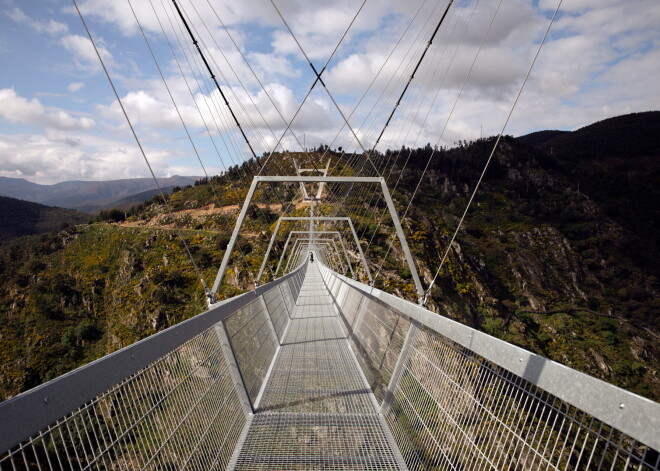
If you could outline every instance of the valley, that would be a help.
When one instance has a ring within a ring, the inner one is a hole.
[[[622,141],[628,139],[631,118],[650,131],[631,155],[586,144],[600,139],[600,127],[576,131],[572,145],[563,150],[545,140],[537,147],[510,137],[503,139],[473,207],[453,246],[429,300],[428,309],[657,401],[660,396],[658,326],[660,306],[656,228],[659,220],[656,204],[660,169],[657,112],[613,119],[604,129]],[[119,214],[121,220],[78,225],[44,235],[19,238],[3,245],[0,254],[0,391],[4,399],[205,310],[204,291],[173,227],[180,227],[203,279],[212,283],[248,185],[233,185],[229,177],[213,177],[167,196],[173,214],[167,214],[161,201],[156,197]],[[378,158],[395,160],[390,187],[401,215],[429,157],[433,157],[420,191],[402,222],[425,287],[429,285],[492,143],[491,137],[448,149],[425,148],[383,153]],[[283,202],[293,204],[286,214],[307,216],[307,208],[287,185],[262,193],[250,212],[260,216],[247,221],[219,296],[226,299],[251,288]],[[354,221],[373,272],[377,274],[375,286],[415,302],[415,294],[407,268],[387,222],[377,223],[381,208],[377,201],[360,211],[349,197],[344,209],[358,215]],[[284,244],[284,235],[278,237],[268,266],[274,267]],[[349,161],[339,152],[331,152],[332,165],[345,169]],[[569,150],[582,146],[596,149],[588,158],[572,155]],[[348,251],[359,277],[366,280],[355,249]],[[259,162],[246,162],[240,170],[253,174]],[[616,191],[601,191],[611,178],[617,178]],[[319,204],[318,214],[331,214],[335,208]],[[284,169],[291,156],[277,154]]]

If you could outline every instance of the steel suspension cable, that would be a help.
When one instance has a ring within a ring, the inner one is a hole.
[[[178,5],[176,0],[172,0],[175,7],[190,36],[193,43],[196,47],[216,87],[224,101],[241,133],[253,156],[256,160],[257,156],[253,148],[234,112],[225,95],[216,78],[216,77],[206,59],[185,18]]]
[[[145,42],[152,58],[170,98],[181,123],[190,142],[194,152],[207,179],[208,179],[208,174],[202,161],[199,153],[181,113],[162,71],[144,31],[142,25],[137,16],[133,7],[131,0],[127,0],[132,13],[137,23],[138,27]],[[212,192],[218,201],[220,201],[213,185],[211,185]],[[160,25],[160,20],[157,15],[158,21]]]
[[[210,130],[202,113],[198,106],[191,88],[185,75],[171,43],[159,16],[153,4],[152,0],[149,0],[151,7],[155,14],[160,27],[181,74],[188,90],[194,102],[206,129],[208,135],[220,160],[224,164],[219,151],[211,134]],[[223,207],[218,194],[213,181],[209,177],[205,167],[193,142],[181,115],[177,107],[177,111],[195,152],[213,193],[217,202],[219,207]],[[176,107],[176,104],[167,84],[160,68],[152,51],[152,55],[157,66],[162,79],[167,88],[175,107]],[[246,256],[239,243],[238,242],[238,247],[247,268]],[[225,214],[225,219],[227,229],[231,231],[231,225],[229,221],[229,216]],[[142,26],[139,21],[131,4],[131,7],[139,27],[143,34]],[[149,44],[145,36],[145,40],[149,46]],[[149,48],[151,50],[150,45]]]
[[[388,100],[393,97],[393,94],[399,82],[403,82],[404,78],[403,75],[396,79],[398,72],[406,61],[405,59],[409,58],[408,63],[411,68],[414,61],[412,51],[414,45],[418,44],[417,40],[423,32],[427,24],[429,24],[433,11],[431,15],[427,16],[423,26],[412,41],[400,62],[385,87],[385,91],[390,90],[387,94],[385,92],[381,93],[357,129],[362,131],[364,127],[375,126],[379,119],[379,114],[385,111],[376,109],[382,98],[387,95],[382,106],[383,110]],[[381,68],[372,82],[373,83],[391,57],[405,35],[402,35]],[[416,17],[420,12],[424,4],[422,4],[408,26],[408,29]],[[367,124],[370,117],[373,121],[371,125]],[[369,134],[369,130],[362,132],[366,135]],[[408,66],[403,67],[404,71]],[[432,8],[434,12],[436,7]]]
[[[247,94],[251,97],[248,91],[236,73],[231,65],[222,52],[221,52],[227,63],[229,67],[237,78],[243,89]],[[206,47],[202,38],[192,22],[186,25],[188,31],[194,30],[199,37],[199,41],[201,42],[204,47]],[[203,18],[196,9],[193,3],[193,8],[199,17],[204,26],[209,34],[211,33]],[[256,125],[252,122],[246,110],[240,106],[239,107],[245,112],[247,117],[247,121],[252,123],[252,127],[256,130]],[[185,15],[185,11],[182,5],[177,10],[178,16]],[[255,107],[270,130],[270,127],[254,102],[252,102]],[[284,205],[275,192],[275,196],[284,209]],[[210,60],[211,60],[218,69],[220,69],[212,56]],[[285,213],[292,204],[290,201],[284,210]],[[235,97],[239,105],[241,105],[240,99],[236,96]],[[207,68],[210,66],[206,60],[204,62]],[[220,48],[214,38],[213,40],[218,48]],[[258,130],[256,132],[258,133],[262,140],[264,140]],[[225,76],[220,72],[224,79],[228,82]],[[233,90],[230,86],[230,92],[234,93]],[[232,113],[232,117],[236,118],[236,115]],[[258,157],[255,163],[259,164],[258,163]],[[271,187],[271,184],[268,184],[268,187]],[[198,44],[197,46],[198,50],[199,48]],[[190,18],[187,19],[190,21]]]
[[[492,17],[488,27],[483,37],[479,47],[465,76],[460,89],[449,113],[437,142],[439,144],[442,138],[450,120],[460,99],[478,58],[488,36],[503,2],[503,0],[499,0],[497,7]],[[420,177],[404,212],[402,219],[406,219],[405,218],[419,189],[436,151],[434,149],[428,159],[424,169]],[[386,258],[389,255],[390,249],[389,247],[385,255],[382,259],[378,270],[374,276],[374,280],[377,278]]]
[[[178,108],[176,104],[165,79],[160,68],[153,52],[145,35],[141,25],[137,16],[131,5],[131,8],[145,40],[148,46],[155,63],[158,69],[162,79],[165,85],[177,111],[188,136],[194,149],[196,154],[198,155],[198,159],[204,168],[198,153],[195,145],[193,142],[181,115],[178,110]],[[187,84],[188,84],[187,80],[184,75],[177,58],[172,48],[166,33],[165,32],[159,17],[157,13],[154,8],[154,13],[155,13],[162,30],[173,53],[176,61],[179,65],[179,69],[183,77]],[[244,252],[241,247],[239,241],[238,248],[242,256],[242,260],[247,272],[251,272]],[[211,181],[209,181],[212,190],[217,200],[219,204],[220,202],[219,198]],[[150,2],[153,10],[153,3]],[[203,116],[201,116],[204,122],[205,122]],[[269,222],[264,220],[265,223]],[[190,93],[192,93],[189,88]],[[198,107],[196,108],[200,111]],[[196,100],[195,103],[197,105]],[[212,138],[211,136],[211,140],[213,140]],[[130,0],[129,1],[130,6]],[[178,35],[177,38],[178,40]],[[193,99],[194,101],[194,96]],[[200,114],[201,115],[201,111]]]
[[[352,112],[351,115],[356,111],[360,103],[364,98],[375,81],[400,44],[407,31],[421,11],[426,2],[423,2],[399,39],[383,64],[369,86]],[[369,117],[374,111],[383,94],[381,94],[361,124],[359,129],[362,129]],[[395,73],[390,79],[387,85],[386,89],[391,88],[391,94],[394,90],[393,80],[397,72],[401,67],[404,61],[402,60],[397,67]],[[363,200],[369,190],[368,188],[363,186],[358,192],[359,194],[353,199]],[[413,46],[418,41],[414,40],[409,47],[404,57],[411,57],[410,63],[412,66],[412,56],[409,54]],[[349,160],[348,167],[353,167],[355,161],[359,156],[355,155],[354,158]],[[354,184],[345,193],[344,201],[352,191]],[[358,173],[363,174],[364,167],[366,162],[364,162]],[[375,187],[371,191],[371,198],[373,198],[373,194],[378,191]],[[424,24],[428,24],[431,16],[428,16]],[[364,214],[369,209],[365,207],[361,212]],[[423,28],[417,34],[417,38],[419,38]],[[340,209],[338,207],[334,214]]]
[[[328,89],[325,83],[321,77],[321,74],[325,71],[328,64],[336,52],[339,46],[352,26],[367,0],[364,0],[353,19],[344,33],[332,54],[319,73],[307,55],[290,27],[273,0],[271,2],[287,29],[310,66],[316,77],[312,87],[313,88],[317,82],[320,82],[326,92],[354,137],[356,141],[362,149],[366,157],[372,164],[378,174],[377,168],[371,160],[365,148],[352,127],[351,126],[343,112]]]
[[[282,120],[283,123],[286,124],[286,120],[281,111],[268,91],[258,76],[238,45],[229,30],[219,16],[215,8],[209,0],[207,2],[229,38],[254,77],[256,79],[264,93]],[[309,157],[309,155],[304,147],[300,142],[296,134],[291,131],[291,134],[299,145],[307,157]],[[263,166],[259,173],[260,175],[263,170]]]
[[[283,210],[284,211],[282,212],[286,214],[289,210],[289,209],[294,203],[294,201],[289,201],[285,204],[280,199],[279,201],[282,206]],[[249,93],[246,88],[242,83],[240,79],[240,78],[235,72],[232,66],[223,54],[223,56],[227,62],[229,67],[236,76],[243,87],[244,91],[249,94]],[[210,34],[208,27],[199,13],[197,9],[196,9],[193,4],[193,9],[194,7],[195,11],[200,18],[201,21],[204,25],[206,29],[209,33]],[[279,247],[275,245],[273,249],[275,253],[279,252]],[[295,135],[295,134],[292,133],[294,137],[301,147],[302,149],[302,145]],[[193,23],[191,23],[191,29],[193,29],[196,33],[197,31]],[[200,38],[202,37],[198,34],[200,42],[204,45],[203,39]],[[264,164],[257,174],[258,174],[262,171],[265,166],[265,164]],[[216,63],[214,62],[212,55],[210,60],[214,63]],[[217,47],[219,47],[217,43],[214,38],[214,41]],[[183,10],[183,6],[181,6],[183,12],[185,15],[185,10]],[[281,114],[278,108],[277,110],[281,117]],[[266,124],[269,128],[270,130],[270,126],[266,123]],[[268,183],[267,185],[271,186],[272,184]],[[276,193],[275,196],[279,199],[279,198]],[[314,162],[311,164],[315,166]],[[268,92],[264,90],[266,93]],[[260,114],[261,114],[259,110],[258,110]],[[190,22],[190,17],[189,20]],[[217,68],[217,63],[216,66]],[[262,117],[263,119],[263,114]]]
[[[146,164],[150,172],[170,217],[172,213],[169,203],[155,174],[138,136],[125,108],[104,61],[103,60],[96,44],[80,10],[76,0],[72,0],[77,13],[81,21],[102,67],[105,75],[108,80],[124,116]],[[188,245],[175,219],[172,218],[179,238],[183,244],[186,252],[195,272],[201,283],[207,296],[210,292],[193,257]]]
[[[369,91],[373,86],[388,62],[414,22],[417,17],[428,0],[424,0],[420,5],[413,17],[401,34],[385,59],[358,101],[352,110],[348,117],[349,120],[358,109],[360,105],[367,95]],[[331,142],[329,147],[332,147],[346,125],[344,122],[342,126]],[[351,166],[352,159],[348,157],[347,166]],[[330,169],[330,173],[333,174],[336,167],[335,165]],[[326,149],[322,157],[324,157],[327,151]],[[342,156],[345,155],[345,151],[342,151]]]
[[[237,94],[232,86],[227,86],[227,94],[232,95],[235,102],[236,107],[231,107],[231,114],[234,121],[244,122],[241,126],[242,134],[248,135],[244,132],[246,128],[251,130],[257,136],[257,140],[265,144],[265,139],[258,127],[251,118],[250,114],[245,108],[241,99]],[[191,4],[202,24],[219,50],[229,68],[237,79],[243,90],[254,107],[268,128],[269,127],[261,111],[254,102],[251,95],[227,58],[211,32],[203,18],[198,12],[193,2]],[[179,4],[180,12],[187,18],[190,29],[201,44],[204,49],[209,49],[204,42],[203,36],[183,7],[183,4]],[[215,66],[215,70],[228,85],[231,81],[226,77],[221,68],[216,61],[214,56],[210,54],[207,64]],[[255,155],[254,146],[252,146],[253,157],[255,160],[254,164],[258,166],[258,156]],[[229,101],[229,97],[225,96],[223,100]],[[244,113],[240,120],[238,119],[241,112]],[[255,140],[250,140],[251,145]]]
[[[299,113],[302,107],[311,93],[318,81],[319,75],[312,84],[305,96],[299,105],[293,116],[289,121],[285,130],[266,160],[264,168],[272,156],[274,151],[279,145],[284,136],[290,128],[293,122]],[[334,56],[340,45],[357,17],[357,13],[359,13],[366,2],[366,0],[364,0],[358,11],[347,28],[330,56],[327,60],[323,68],[324,71],[328,64]],[[273,1],[271,0],[271,2],[279,14],[279,11]],[[283,19],[281,15],[279,16]]]
[[[419,125],[419,130],[412,147],[407,154],[407,158],[396,182],[392,187],[390,178],[402,153],[403,147],[396,152],[390,152],[383,166],[383,171],[388,170],[387,176],[385,177],[391,192],[394,193],[397,189],[414,147],[417,145],[422,131],[431,111],[442,85],[439,86],[434,99],[429,105],[428,110],[423,120]],[[400,133],[407,129],[403,142],[406,142],[412,130],[415,120],[412,114],[417,115],[422,106],[425,99],[424,86],[418,88],[416,95],[413,95],[413,100],[406,100],[410,103],[406,106],[404,113],[407,117],[402,120],[402,126],[400,126]],[[429,68],[421,78],[421,83],[424,84],[430,83],[435,76],[441,64],[448,46],[449,45],[445,45],[440,56],[440,60],[436,62],[434,60],[439,51],[435,52],[430,63],[436,63],[436,69]],[[387,210],[383,209],[367,247],[368,250],[380,226],[382,220]],[[456,21],[449,32],[451,38],[460,17],[458,15]],[[382,200],[382,193],[376,192],[376,204]],[[370,214],[369,222],[375,219],[376,211]],[[402,138],[401,134],[393,140],[396,144]],[[367,205],[372,207],[373,199],[373,193]],[[362,236],[369,229],[369,224],[366,224]],[[458,44],[460,45],[462,41],[462,37]],[[390,164],[394,155],[394,161]]]
[[[220,207],[222,206],[221,202],[212,180],[208,178],[208,174],[199,154],[196,146],[193,141],[187,126],[180,112],[173,95],[169,87],[162,71],[144,31],[130,0],[128,0],[129,5],[138,25],[144,40],[148,48],[163,82],[166,88],[194,151],[207,179],[209,185],[214,196]],[[150,4],[173,55],[190,93],[192,94],[185,76],[170,42],[151,0]],[[250,271],[246,256],[239,242],[237,246],[242,257],[242,261],[248,274]],[[206,125],[204,118],[193,96],[193,100],[203,122]],[[209,131],[209,135],[215,147],[215,144]],[[229,220],[227,222],[229,227]]]
[[[197,75],[183,46],[184,43],[179,36],[176,29],[175,22],[173,22],[164,4],[164,0],[160,0],[162,6],[182,52],[189,69],[199,89],[202,90],[202,83],[206,88],[210,98],[211,94],[211,89],[203,79],[200,82],[200,78]],[[221,139],[226,150],[229,151],[229,146],[226,141],[214,114],[211,106],[210,106],[206,96],[203,92],[201,94],[204,101],[204,104],[208,110],[213,121],[217,132]],[[211,138],[217,153],[220,161],[226,170],[228,168],[223,160],[219,150],[215,144],[215,140]],[[237,163],[234,159],[232,153],[228,151],[228,153],[233,165],[237,165]],[[209,132],[208,126],[200,109],[200,114]],[[181,72],[182,76],[188,85],[188,81],[185,78],[185,73]],[[218,114],[220,116],[219,110],[216,107],[215,110]],[[192,89],[188,86],[190,92],[192,95]],[[175,59],[179,64],[179,62],[175,55]],[[198,109],[201,108],[197,104]],[[176,24],[180,27],[179,23]],[[195,56],[193,56],[194,61]],[[240,172],[240,167],[238,167]],[[165,35],[164,29],[163,31]]]
[[[397,189],[402,179],[415,147],[418,143],[425,124],[427,122],[433,107],[438,98],[440,92],[443,88],[446,78],[460,47],[463,42],[466,33],[471,23],[480,0],[477,0],[475,3],[471,13],[447,67],[424,119],[420,126],[415,140],[413,145],[408,151],[406,159],[402,168],[400,169],[398,177],[391,191],[394,193]],[[375,230],[367,247],[367,251],[377,232],[379,226],[385,214],[385,210],[383,210],[380,217]],[[391,171],[393,171],[397,161],[398,161],[398,156],[392,166]],[[459,19],[458,17],[454,27],[458,25]]]
[[[188,41],[182,41],[177,30],[177,26],[182,36],[186,36],[184,32],[181,28],[180,22],[174,22],[165,8],[162,0],[160,1],[164,8],[170,24],[173,30],[190,70],[200,90],[202,90],[202,84],[208,93],[201,93],[205,104],[214,123],[215,129],[220,137],[232,163],[235,167],[237,172],[245,178],[248,178],[247,173],[240,164],[240,160],[238,161],[234,159],[234,154],[238,155],[239,153],[235,140],[234,135],[229,131],[228,137],[229,143],[226,141],[215,114],[224,123],[226,122],[225,117],[221,111],[221,106],[215,102],[211,88],[203,78],[203,75],[198,76],[195,71],[191,62],[191,58],[197,68],[201,70],[199,62],[199,56],[191,51]],[[226,129],[231,129],[233,126],[227,124]],[[177,15],[172,6],[173,12],[173,16]],[[213,106],[209,105],[209,99]],[[186,53],[187,49],[191,56]],[[185,43],[186,48],[182,47]]]
[[[483,179],[494,154],[513,113],[535,64],[561,6],[563,0],[559,0],[556,8],[530,65],[519,89],[505,121],[497,137],[496,141],[477,182],[463,213],[456,229],[454,232],[439,266],[429,286],[426,291],[422,303],[426,304],[431,291],[446,260],[452,245],[455,240],[458,233]]]
[[[180,45],[185,44],[191,56],[186,53],[186,49],[182,47],[182,51],[192,73],[200,89],[201,89],[200,83],[204,85],[208,94],[208,98],[214,106],[210,106],[206,98],[206,94],[202,93],[206,105],[215,125],[216,130],[222,141],[237,171],[247,178],[247,174],[241,163],[243,159],[239,157],[235,160],[234,155],[239,156],[242,152],[238,150],[240,146],[237,142],[235,135],[232,130],[234,126],[230,124],[222,110],[226,109],[217,102],[218,98],[217,94],[212,93],[211,88],[215,88],[215,86],[211,87],[203,78],[204,74],[200,74],[201,80],[197,75],[191,63],[191,57],[199,71],[206,67],[199,63],[199,55],[192,52],[187,41],[182,41],[174,25],[176,24],[183,37],[186,33],[181,28],[180,21],[173,22],[167,10],[165,10],[178,41]],[[223,126],[227,129],[227,141],[218,123],[218,119],[222,122]],[[172,11],[174,17],[179,16],[172,5]],[[213,110],[217,113],[217,120]]]
[[[257,110],[266,125],[273,135],[275,137],[276,137],[271,128],[252,99],[249,92],[236,73],[233,67],[221,50],[221,53],[225,59],[229,68],[234,74]],[[285,203],[280,199],[275,191],[274,194],[278,201],[282,206],[284,213],[287,213],[289,209],[293,204],[293,202],[289,201]],[[192,3],[191,3],[195,11],[200,18],[200,20],[210,35],[211,33],[203,18],[199,13]],[[199,33],[192,22],[190,27],[197,33],[200,38],[200,42],[205,46],[204,42]],[[211,60],[219,70],[219,68],[212,56],[210,60]],[[263,169],[263,165],[255,174],[259,175]],[[213,40],[217,47],[220,48],[220,47],[214,37]],[[250,122],[249,115],[246,110],[242,108],[245,113],[246,113],[247,117]],[[272,190],[273,184],[267,183],[268,187]],[[256,128],[253,122],[251,127]],[[240,100],[236,97],[239,104],[240,106]],[[275,246],[275,250],[277,253],[278,248]],[[185,12],[181,6],[183,14],[185,14]],[[266,144],[262,136],[260,136],[264,142]],[[228,81],[224,76],[223,74],[223,78]],[[234,91],[230,87],[230,91]]]
[[[446,8],[443,14],[425,48],[404,88],[384,126],[372,148],[372,150],[376,148],[403,98],[415,76],[415,75],[419,68],[437,33],[445,19],[454,0],[449,0]]]
[[[227,58],[218,43],[215,37],[210,30],[203,17],[199,12],[191,0],[190,4],[208,33],[236,79],[243,89],[243,90],[262,120],[265,125],[273,136],[276,137],[276,136],[270,125],[263,115],[260,109],[256,104],[250,93],[238,74],[236,72],[230,61]],[[258,128],[252,121],[252,128],[259,136],[265,147],[268,147],[265,139],[258,129]],[[235,95],[238,103],[246,115],[246,119],[251,122],[248,112],[242,106],[239,98]],[[220,70],[212,56],[211,59],[219,70]],[[282,149],[285,155],[289,155],[286,150]],[[268,93],[262,86],[262,90],[268,95]],[[197,31],[193,24],[193,28],[197,33]],[[205,46],[203,41],[200,36],[203,45]],[[239,50],[241,54],[243,53]]]

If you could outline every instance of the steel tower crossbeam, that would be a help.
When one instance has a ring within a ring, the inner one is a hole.
[[[302,238],[298,237],[295,242],[292,249],[292,253],[296,253],[297,247],[313,247],[326,248],[329,246],[333,247],[337,256],[339,260],[339,263],[344,273],[347,271],[342,260],[339,252],[335,243],[334,239],[320,238]],[[288,259],[292,261],[292,258]],[[287,271],[288,269],[288,263],[287,265]]]
[[[339,231],[314,231],[314,234],[328,234],[337,235],[348,266],[352,276],[354,279],[355,275],[344,243],[344,239]],[[308,234],[308,231],[290,231],[281,254],[274,276],[276,277],[282,262],[288,246],[291,239],[292,235],[297,234]],[[268,254],[266,254],[267,259]]]
[[[255,282],[260,282],[267,262],[275,240],[280,229],[282,221],[288,221],[289,219],[280,217],[278,220],[270,240]],[[282,252],[277,270],[275,272],[274,276],[276,276],[280,266],[283,256],[287,248],[292,233],[309,233],[311,237],[315,234],[338,234],[344,252],[346,253],[346,250],[343,239],[339,231],[312,231],[310,228],[310,231],[294,231],[290,232]],[[353,273],[352,267],[346,254],[347,262],[351,268],[351,273]],[[359,248],[359,243],[355,235],[355,242]]]
[[[210,293],[211,298],[216,295],[220,286],[235,244],[256,189],[260,183],[269,182],[292,183],[345,183],[380,184],[382,191],[400,243],[414,282],[420,301],[423,297],[424,291],[419,276],[396,210],[384,177],[347,177],[293,176],[255,176],[253,180],[245,200],[224,255],[214,283]],[[369,272],[370,282],[372,280]]]

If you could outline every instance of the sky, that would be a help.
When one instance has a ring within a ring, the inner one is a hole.
[[[451,146],[459,142],[497,134],[503,126],[557,4],[557,0],[456,0],[451,6],[412,81],[410,77],[447,5],[446,0],[275,0],[177,0],[232,110],[228,109],[169,0],[78,0],[80,9],[149,162],[157,176],[217,174],[253,155],[230,113],[234,113],[257,156],[278,149],[299,150],[324,144],[353,151],[427,145]],[[23,178],[43,185],[70,180],[107,180],[151,175],[71,0],[0,0],[0,176]],[[620,114],[660,109],[660,3],[656,0],[564,0],[505,132],[514,136],[545,129],[571,130]],[[376,142],[409,79],[410,84],[380,140]],[[307,58],[323,75],[305,99],[315,78]]]

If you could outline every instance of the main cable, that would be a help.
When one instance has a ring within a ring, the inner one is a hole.
[[[499,0],[497,7],[495,11],[478,49],[466,74],[444,125],[436,144],[439,144],[444,134],[446,129],[460,99],[471,74],[489,34],[501,7],[503,0]],[[402,220],[405,218],[408,212],[425,176],[429,166],[436,152],[435,148],[428,159],[424,169],[420,177],[404,212]],[[385,255],[382,259],[378,270],[374,276],[374,280],[377,278],[392,247],[389,247]]]
[[[446,8],[423,52],[411,74],[410,77],[396,103],[383,128],[381,132],[373,145],[372,150],[376,148],[403,98],[415,76],[427,52],[432,44],[435,37],[438,31],[445,19],[454,0],[449,0]]]
[[[458,51],[462,44],[466,33],[470,26],[480,0],[476,0],[474,6],[467,22],[462,32],[459,40],[446,68],[442,79],[439,85],[422,123],[419,127],[418,132],[412,147],[408,150],[406,159],[402,167],[400,168],[398,177],[395,184],[391,189],[393,195],[396,191],[407,169],[408,164],[414,151],[414,147],[418,145],[423,129],[430,116],[432,110],[444,85],[447,76],[451,68]],[[368,250],[377,233],[379,227],[385,214],[386,209],[383,209],[376,228],[373,233],[370,241],[367,247]],[[390,169],[390,176],[394,171],[398,160],[399,154],[403,151],[399,150],[395,159]],[[458,25],[460,18],[457,18],[454,28]],[[442,59],[444,56],[444,50]]]
[[[199,45],[178,5],[176,0],[172,0],[175,7],[191,38],[193,43],[196,47],[212,79],[231,114],[254,158],[257,159],[257,156],[249,140],[236,116],[223,91],[218,82]]]
[[[327,66],[341,44],[366,2],[366,0],[364,0],[357,12],[332,53],[321,70],[322,71],[318,72],[304,50],[290,27],[273,0],[271,2],[287,29],[310,66],[316,77],[311,88],[315,86],[317,82],[320,82],[326,92],[347,126],[353,135],[354,138],[362,149],[366,157],[371,163],[378,175],[377,168],[371,159],[362,143],[339,106],[332,95],[320,75],[326,70]]]
[[[206,169],[202,161],[197,148],[193,141],[189,131],[185,123],[160,67],[142,27],[130,0],[128,0],[129,5],[137,22],[139,28],[145,41],[161,77],[184,128],[214,196],[219,208],[223,206],[212,179],[210,179]],[[204,117],[199,107],[185,75],[161,20],[151,0],[148,0],[151,6],[159,25],[177,65],[184,81],[207,132],[208,136],[211,141],[220,160],[226,168],[219,151]],[[239,243],[238,248],[242,256],[247,270],[249,271],[246,256]],[[231,226],[228,215],[226,218],[227,227],[231,232]],[[166,15],[167,11],[163,8]]]
[[[199,53],[199,55],[202,59],[207,70],[211,73],[211,77],[216,85],[216,87],[219,87],[218,82],[213,73],[210,65],[206,58],[203,54],[199,45],[200,40],[204,46],[203,38],[202,40],[200,34],[195,27],[193,23],[188,23],[188,19],[187,21],[183,9],[183,5],[179,6],[175,0],[172,1],[176,9],[177,13],[181,18],[184,25],[190,36],[193,40],[193,43],[197,49]],[[232,108],[228,104],[226,96],[221,92],[223,91],[219,88],[218,89],[221,93],[234,120],[238,126],[242,133],[244,138],[249,143],[245,134],[242,127],[238,122],[238,119]],[[274,195],[281,205],[285,214],[292,203],[290,201],[285,208],[285,203],[281,202],[275,191]],[[231,66],[228,62],[230,68],[238,78],[239,82],[249,96],[249,93]],[[210,32],[203,19],[193,4],[193,8],[200,18],[206,29]],[[264,122],[268,128],[272,130],[261,113],[259,109],[257,109]],[[254,153],[252,146],[250,148],[255,158],[255,164],[259,165],[258,164],[259,159]],[[211,56],[211,61],[219,68],[217,64]],[[199,35],[199,42],[193,30]],[[272,190],[272,184],[268,184],[268,188]],[[240,100],[236,97],[239,104],[240,106]],[[254,123],[251,124],[256,128]],[[256,108],[256,104],[252,103]],[[261,136],[262,141],[264,136]],[[220,74],[224,76],[221,71]],[[245,109],[242,110],[247,113]],[[249,115],[248,118],[249,121]]]

